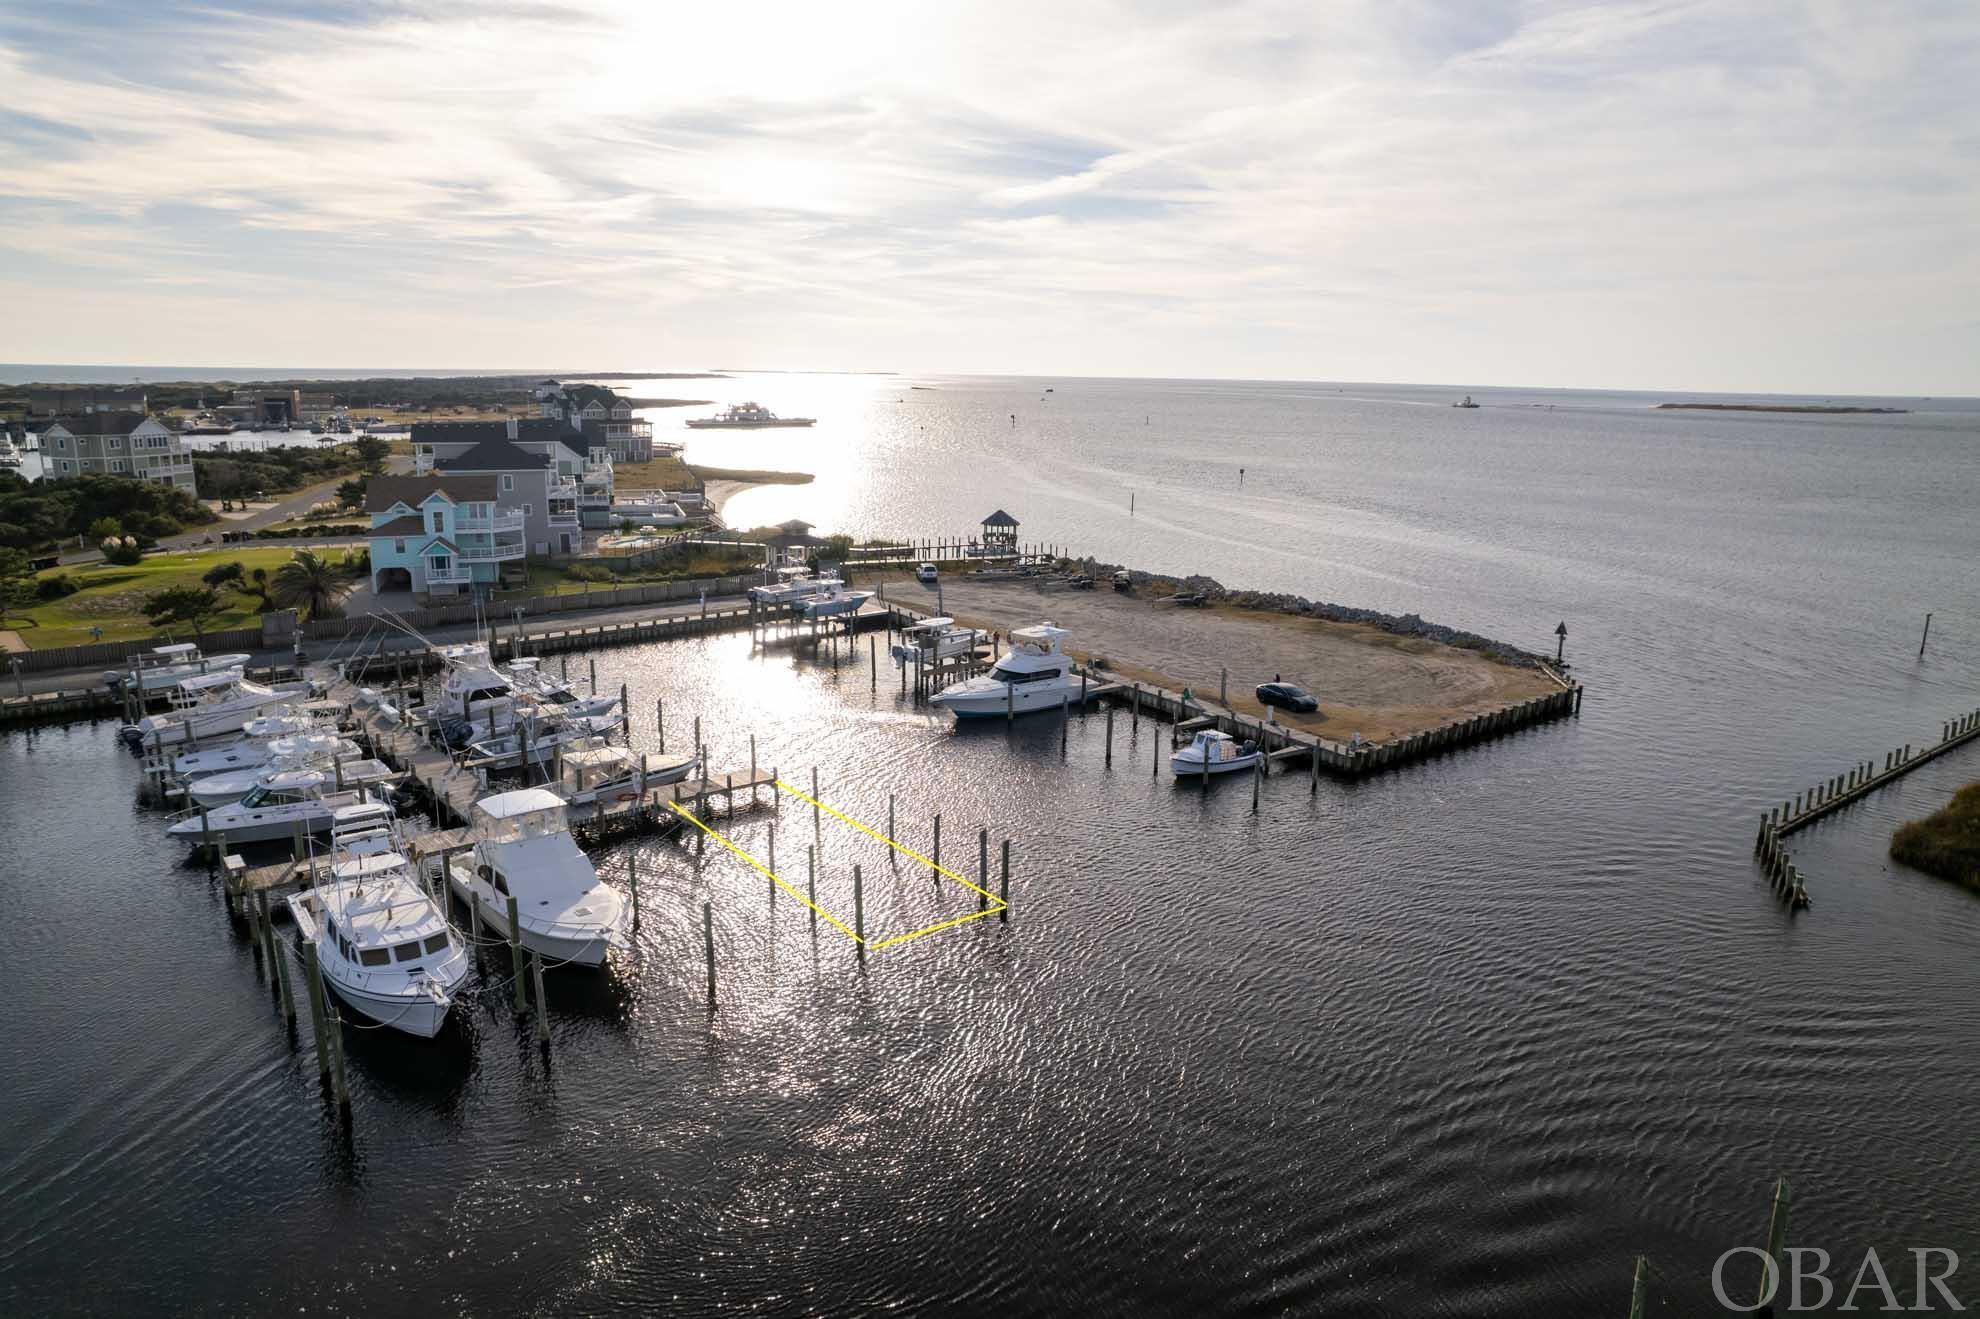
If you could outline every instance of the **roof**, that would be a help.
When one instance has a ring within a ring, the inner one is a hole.
[[[1000,508],[984,519],[982,525],[987,526],[1006,526],[1015,527],[1020,525],[1016,519]]]
[[[491,818],[504,819],[546,809],[564,807],[564,799],[544,788],[528,788],[492,795],[475,802],[475,809]]]
[[[186,691],[198,691],[240,682],[244,675],[240,668],[231,668],[222,671],[184,678],[178,684],[179,688]]]
[[[425,530],[425,524],[422,518],[416,514],[401,516],[371,528],[369,534],[374,537],[390,536],[395,537],[407,536],[420,533]]]
[[[401,501],[415,509],[437,491],[457,502],[495,500],[497,492],[496,477],[446,474],[427,476],[381,476],[369,478],[366,487],[365,511],[369,513],[385,512]]]
[[[420,547],[419,553],[423,554],[437,544],[452,553],[458,553],[458,547],[452,542],[443,536],[435,536]]]
[[[114,412],[94,412],[55,418],[49,425],[59,425],[72,435],[85,436],[127,435],[148,419],[147,414],[139,412],[118,411]]]
[[[550,467],[550,457],[522,449],[508,439],[505,430],[500,438],[482,440],[460,454],[438,461],[435,469],[443,473],[464,472],[540,471]]]

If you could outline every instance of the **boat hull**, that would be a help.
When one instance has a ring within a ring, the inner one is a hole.
[[[618,941],[614,927],[602,926],[595,931],[578,934],[553,934],[531,929],[525,922],[519,940],[524,949],[540,956],[551,964],[572,964],[595,968],[603,966],[611,949]],[[448,889],[464,902],[479,908],[481,922],[505,942],[510,935],[505,902],[498,906],[464,877],[458,864],[450,864],[448,871]]]
[[[444,1025],[452,1004],[452,996],[437,1000],[430,995],[406,996],[381,996],[367,994],[333,976],[326,976],[326,983],[338,998],[374,1023],[422,1038],[433,1038]]]
[[[1209,773],[1213,776],[1254,771],[1263,758],[1262,752],[1246,755],[1239,755],[1226,760],[1212,760],[1209,765]],[[1185,779],[1202,777],[1204,772],[1204,761],[1194,758],[1171,757],[1171,769],[1176,777]]]
[[[964,692],[953,689],[937,694],[930,703],[950,711],[959,719],[990,718],[1057,711],[1062,704],[1079,705],[1078,683],[1066,684],[1052,684],[1044,691],[1029,690],[1046,684],[1020,684],[1008,698],[1003,684],[995,692]]]

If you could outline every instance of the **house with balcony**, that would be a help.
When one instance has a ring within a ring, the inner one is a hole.
[[[374,591],[408,590],[427,598],[485,594],[502,581],[505,568],[513,578],[521,574],[528,550],[523,512],[498,505],[499,480],[493,475],[427,475],[371,477],[366,486],[366,509],[371,519],[370,542],[371,583]]]
[[[563,421],[582,431],[595,449],[601,440],[615,462],[646,462],[656,455],[651,423],[634,417],[631,403],[607,386],[546,380],[539,383],[533,392],[543,418]],[[678,454],[681,445],[660,446]]]
[[[565,557],[582,551],[582,525],[605,525],[612,497],[613,473],[609,452],[601,445],[592,448],[582,432],[558,419],[538,418],[501,421],[416,423],[411,431],[416,474],[453,473],[494,475],[499,478],[498,499],[502,506],[522,510],[526,517],[531,554]]]
[[[174,486],[196,496],[197,491],[192,460],[179,435],[156,418],[138,412],[94,411],[51,421],[40,429],[40,445],[45,476],[56,479],[88,474],[121,476]]]

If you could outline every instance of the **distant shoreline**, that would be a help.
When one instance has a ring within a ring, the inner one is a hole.
[[[1752,412],[1818,414],[1907,414],[1910,409],[1887,407],[1871,407],[1824,405],[1742,404],[1689,402],[1666,402],[1654,405],[1659,410],[1699,410]]]

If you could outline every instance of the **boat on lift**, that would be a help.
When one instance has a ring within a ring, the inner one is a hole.
[[[330,990],[369,1020],[422,1038],[432,1038],[440,1029],[469,970],[469,956],[438,903],[424,891],[402,842],[376,813],[352,812],[335,831],[329,876],[286,899],[303,942],[315,946],[318,969]]]
[[[810,619],[841,616],[856,613],[875,593],[870,591],[848,590],[839,578],[819,579],[827,588],[805,598],[801,605],[804,616]]]
[[[813,576],[808,568],[801,566],[787,566],[776,570],[778,581],[751,588],[748,595],[752,602],[762,605],[797,605],[815,596],[827,594],[844,584],[835,576]]]
[[[890,655],[900,666],[917,662],[925,664],[972,654],[981,640],[981,634],[974,629],[958,625],[952,617],[938,616],[925,619],[901,629],[899,640],[890,647]]]
[[[815,424],[815,418],[782,418],[756,402],[742,402],[730,407],[713,417],[687,419],[685,423],[688,428],[724,428],[751,429],[789,427],[809,427]]]
[[[615,889],[603,883],[569,833],[567,803],[546,788],[526,788],[485,797],[472,806],[472,851],[449,860],[447,874],[450,889],[478,912],[480,922],[505,940],[511,933],[509,900],[516,903],[516,933],[523,947],[554,964],[603,965],[610,950],[627,948],[624,901]]]
[[[158,647],[135,657],[132,668],[122,671],[109,671],[104,674],[105,683],[114,689],[148,695],[170,689],[186,678],[204,675],[246,665],[252,657],[246,653],[229,653],[205,656],[197,645],[190,643],[177,643]]]
[[[1072,634],[1047,622],[1028,628],[1014,630],[1010,635],[1010,647],[990,673],[949,687],[930,699],[932,705],[951,711],[958,719],[1012,715],[1057,709],[1065,702],[1078,699],[1081,684],[1071,657],[1063,652],[1063,641]]]
[[[1235,773],[1255,770],[1263,760],[1265,753],[1256,743],[1248,741],[1239,743],[1224,732],[1213,730],[1200,730],[1189,744],[1173,752],[1171,759],[1172,772],[1179,778],[1200,777],[1206,773],[1213,774]]]

